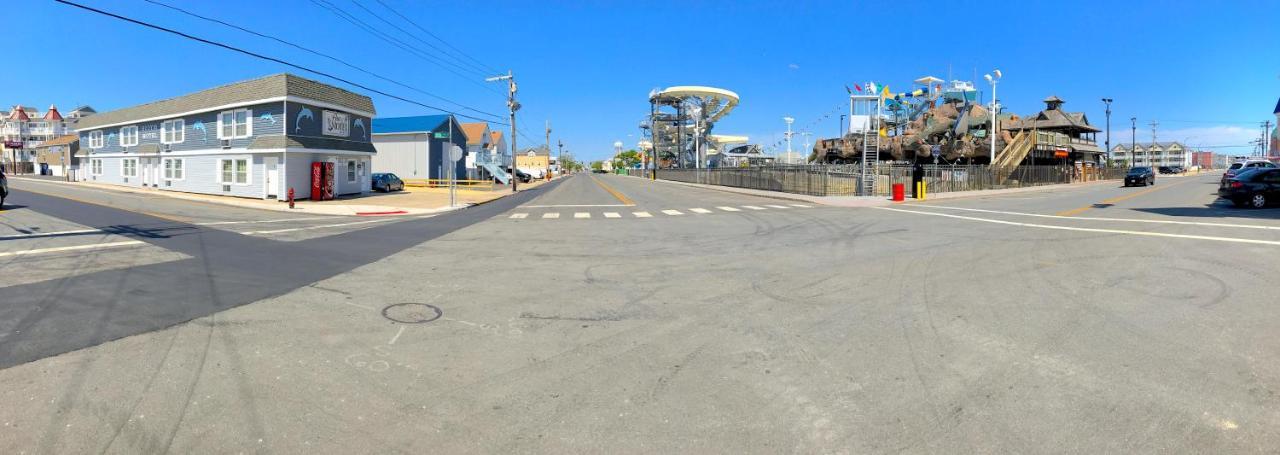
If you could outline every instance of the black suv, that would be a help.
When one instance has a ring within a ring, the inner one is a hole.
[[[1134,167],[1129,170],[1124,179],[1124,187],[1132,186],[1136,185],[1141,186],[1154,185],[1155,179],[1155,175],[1150,167]]]
[[[1273,202],[1280,202],[1280,169],[1274,168],[1251,168],[1240,173],[1221,184],[1218,193],[1220,197],[1229,200],[1238,207],[1262,208]]]

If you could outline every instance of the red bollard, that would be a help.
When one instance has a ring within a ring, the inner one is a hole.
[[[903,202],[905,199],[905,185],[902,183],[896,183],[892,185],[892,201],[897,202]]]
[[[294,201],[295,193],[294,188],[290,187],[287,192],[287,197],[289,208],[292,209],[294,208]]]

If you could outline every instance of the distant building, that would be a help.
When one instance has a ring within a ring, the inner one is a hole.
[[[79,136],[75,134],[68,134],[41,143],[34,148],[35,162],[38,170],[45,174],[56,176],[68,177],[67,180],[83,180],[84,176],[80,168],[80,159]]]
[[[373,161],[373,172],[391,172],[406,180],[441,180],[450,178],[447,150],[454,145],[464,150],[464,157],[454,164],[455,174],[460,180],[467,175],[465,156],[468,136],[453,115],[440,114],[422,116],[379,118],[373,120],[373,143],[378,152]]]
[[[190,94],[85,117],[76,126],[88,181],[162,190],[267,199],[284,199],[291,188],[297,199],[309,198],[314,189],[321,198],[370,192],[370,160],[376,151],[370,141],[370,119],[375,113],[371,98],[336,87],[290,74],[279,74],[215,87]],[[324,172],[319,179],[313,179],[313,171]]]
[[[1007,121],[1001,124],[1002,128],[1011,131],[1015,134],[1020,131],[1033,132],[1037,133],[1035,146],[1029,155],[1032,164],[1042,164],[1090,163],[1097,165],[1102,163],[1102,151],[1097,145],[1096,134],[1102,130],[1091,125],[1084,112],[1067,112],[1060,108],[1066,102],[1056,96],[1051,96],[1043,100],[1046,105],[1045,109],[1036,114],[1016,120]]]
[[[1182,143],[1174,141],[1175,142],[1142,143],[1138,143],[1133,150],[1129,150],[1130,146],[1126,144],[1117,145],[1111,149],[1112,160],[1122,163],[1128,163],[1132,160],[1132,166],[1190,166],[1192,162],[1192,151]]]
[[[16,105],[0,115],[0,163],[4,164],[7,170],[11,169],[23,173],[33,173],[37,171],[35,160],[35,149],[43,142],[72,133],[76,123],[80,118],[95,113],[89,106],[83,106],[77,110],[75,115],[62,115],[54,104],[41,114],[35,107]]]
[[[516,158],[516,167],[528,173],[536,175],[538,174],[530,171],[538,170],[547,171],[550,167],[550,150],[544,146],[537,146],[539,147],[524,149]]]
[[[1210,169],[1214,168],[1215,158],[1215,153],[1211,151],[1193,151],[1191,163],[1194,166],[1198,166],[1203,169]]]
[[[1213,158],[1213,169],[1227,169],[1233,162],[1237,161],[1237,157],[1235,157],[1223,154],[1215,154]]]

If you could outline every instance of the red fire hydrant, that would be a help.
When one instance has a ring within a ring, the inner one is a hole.
[[[287,196],[288,204],[290,209],[294,209],[294,201],[295,193],[294,188],[290,187],[287,192]]]

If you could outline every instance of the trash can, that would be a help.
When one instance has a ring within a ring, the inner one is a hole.
[[[903,202],[905,199],[905,184],[901,183],[894,183],[892,186],[892,201],[897,202]]]

